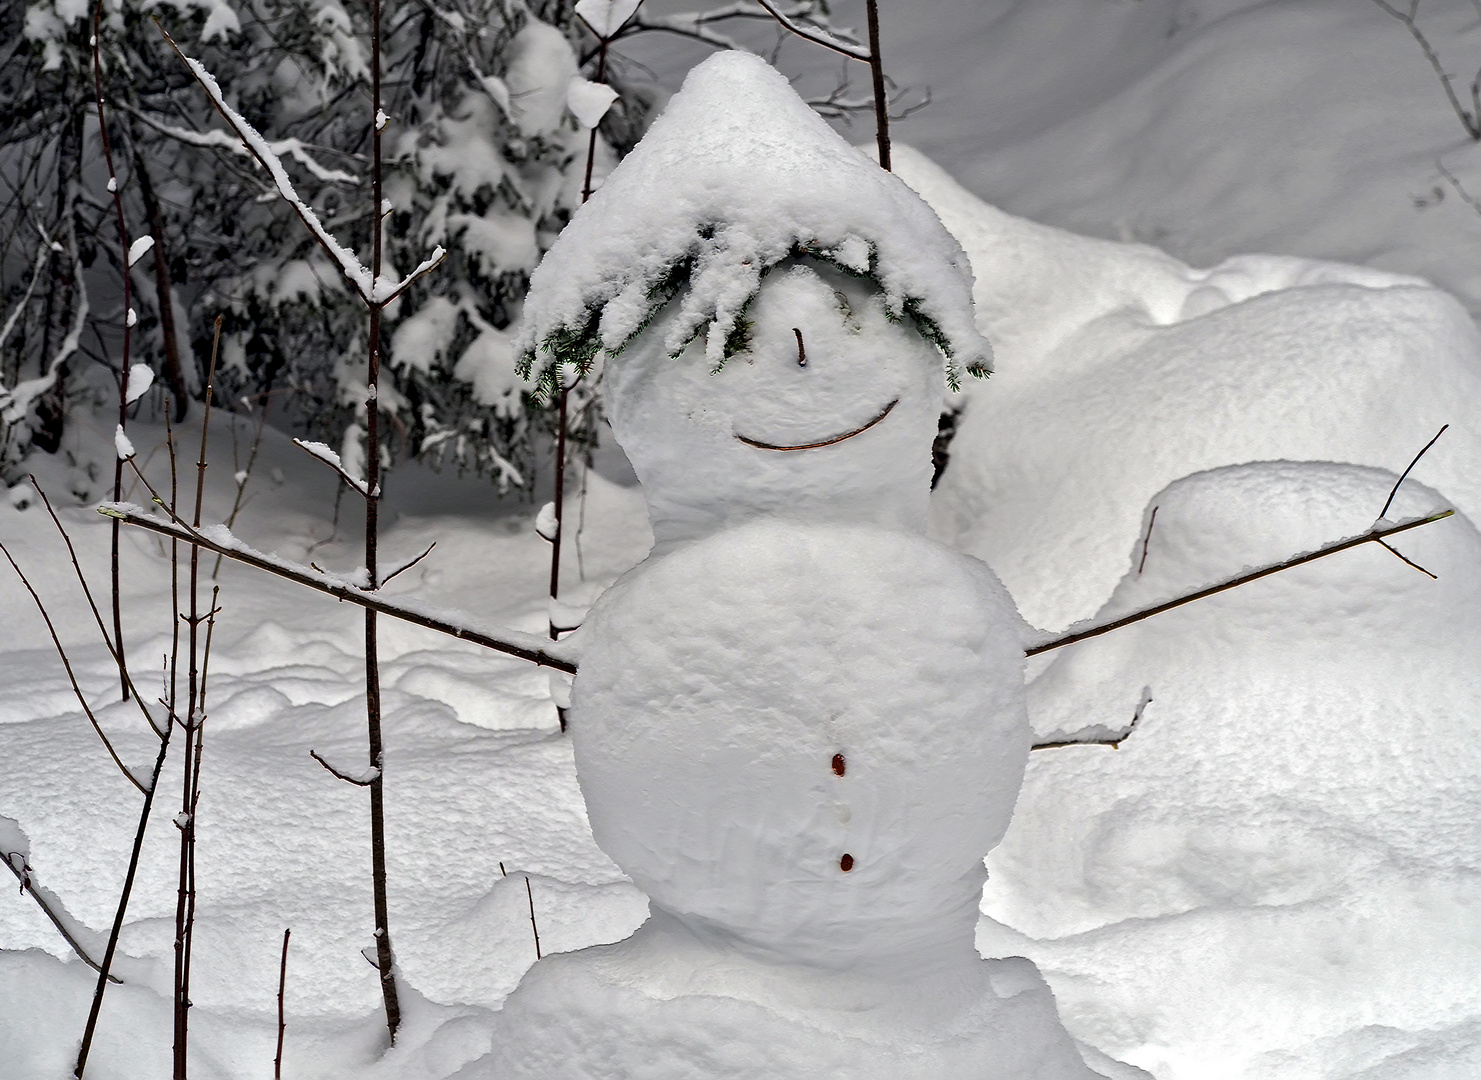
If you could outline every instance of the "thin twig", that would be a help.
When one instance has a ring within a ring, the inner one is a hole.
[[[1407,13],[1401,11],[1385,0],[1372,0],[1377,6],[1404,25],[1420,47],[1439,80],[1451,106],[1472,141],[1481,141],[1481,115],[1468,112],[1461,103],[1452,85],[1453,76],[1445,71],[1438,54],[1417,24],[1417,2],[1411,2]]]
[[[243,497],[247,484],[251,477],[264,435],[267,411],[271,403],[271,391],[261,395],[262,403],[258,417],[257,428],[248,457],[246,468],[240,471],[236,478],[236,491],[232,509],[225,523],[228,529],[233,528],[237,517],[243,505]],[[213,581],[218,576],[222,557],[218,555],[211,574]],[[235,426],[233,430],[235,437]]]
[[[531,888],[529,876],[525,875],[525,881],[529,905],[530,919],[534,936],[534,941],[537,957],[537,961],[543,958],[540,943],[536,921]]]
[[[1150,539],[1159,507],[1154,505],[1149,520],[1147,529],[1143,539],[1140,559],[1137,572],[1139,577],[1143,571],[1147,558]]]
[[[130,347],[134,314],[131,304],[131,278],[128,267],[129,240],[123,211],[122,196],[113,160],[105,115],[105,103],[102,79],[101,46],[103,0],[98,0],[94,10],[91,45],[96,111],[102,151],[108,174],[108,189],[112,196],[121,255],[122,301],[125,313],[120,364],[118,371],[118,429],[121,433],[127,425],[127,388],[130,370]],[[114,653],[119,666],[121,691],[124,700],[128,700],[129,694],[121,620],[119,525],[115,521],[111,530],[111,575]],[[122,499],[123,460],[115,455],[114,500]]]
[[[1409,474],[1423,456],[1438,440],[1448,428],[1448,423],[1441,427],[1434,437],[1417,453],[1395,483],[1379,515],[1380,520],[1384,519],[1400,487]]]
[[[65,649],[61,642],[51,618],[39,596],[4,544],[0,541],[0,551],[10,563],[34,601],[46,624],[51,637],[62,661],[75,695],[83,710],[115,764],[127,780],[141,792],[147,794],[148,790],[133,774],[131,770],[124,764],[100,725],[77,681]]]
[[[314,750],[310,749],[310,754],[317,762],[338,779],[358,787],[368,788],[379,778],[380,770],[375,767],[370,768],[363,774],[357,777],[344,772],[333,765]]]
[[[80,585],[94,617],[101,637],[111,656],[118,662],[119,658],[82,570],[69,534],[59,519],[42,486],[32,473],[29,480],[42,501],[63,539],[69,553],[75,576]],[[155,721],[128,675],[123,668],[131,698],[136,700],[145,719],[157,736],[163,737],[165,731]]]
[[[777,8],[770,0],[756,0],[781,26],[795,35],[813,43],[853,59],[869,63],[872,54],[861,47],[845,42],[820,30],[814,30],[803,27]]]
[[[74,1070],[75,1080],[82,1080],[96,1027],[113,959],[126,914],[148,825],[153,799],[165,761],[174,725],[170,724],[161,740],[151,780],[141,809],[129,863],[95,990]]]
[[[1438,576],[1416,562],[1408,558],[1392,546],[1379,539],[1378,543],[1392,554],[1408,565],[1435,580],[1438,580]]]
[[[0,860],[8,866],[19,881],[22,892],[29,893],[66,942],[86,965],[96,972],[102,972],[101,967],[68,929],[67,919],[55,912],[48,897],[49,891],[37,885],[32,877],[33,871],[21,852],[10,852],[0,849]],[[123,980],[108,974],[108,980],[116,985],[121,984]]]
[[[196,896],[195,879],[196,813],[199,801],[203,711],[203,682],[199,667],[199,627],[204,617],[198,611],[200,549],[192,546],[189,569],[188,668],[185,733],[186,745],[183,757],[181,814],[175,819],[180,830],[180,858],[178,871],[175,952],[175,977],[174,1080],[187,1080],[188,1060],[189,986]],[[219,314],[214,323],[213,342],[204,395],[192,527],[199,530],[203,506],[210,419],[223,319]],[[215,594],[210,617],[214,626]]]
[[[1297,566],[1369,543],[1378,542],[1391,536],[1453,516],[1454,510],[1448,509],[1429,516],[1408,520],[1386,528],[1373,530],[1296,557],[1240,575],[1220,583],[1130,614],[1103,624],[1045,640],[1024,650],[1027,656],[1033,656],[1098,636],[1194,601],[1220,593]]]
[[[288,953],[291,928],[285,928],[283,939],[280,966],[280,976],[277,999],[278,1003],[278,1022],[277,1045],[274,1063],[274,1080],[281,1080],[281,1071],[285,1029],[285,991]]]
[[[179,521],[166,522],[151,518],[138,509],[104,504],[97,509],[108,517],[117,515],[123,522],[221,554],[226,557],[365,608],[543,666],[574,674],[577,665],[565,657],[534,644],[539,638],[510,631],[499,637],[431,614],[409,604],[393,602],[341,579],[240,546],[230,547],[216,542]]]
[[[436,545],[436,541],[433,541],[424,551],[388,574],[383,578],[381,585],[383,586],[400,574],[413,567],[429,555]]]

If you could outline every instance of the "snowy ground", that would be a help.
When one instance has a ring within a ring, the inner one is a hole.
[[[1462,513],[1396,545],[1440,582],[1371,547],[1084,645],[1032,669],[1039,729],[1143,717],[1125,746],[1035,753],[1013,828],[993,858],[978,943],[987,955],[1027,954],[1043,967],[1074,1035],[1165,1080],[1437,1080],[1481,1074],[1478,746],[1481,514],[1481,340],[1462,303],[1403,274],[1426,274],[1475,307],[1481,298],[1470,250],[1481,223],[1434,169],[1437,155],[1464,181],[1481,163],[1403,27],[1358,0],[1255,3],[1148,0],[939,1],[940,18],[887,21],[902,83],[933,83],[938,105],[900,126],[965,186],[1014,212],[1109,239],[1089,240],[994,211],[923,159],[902,150],[900,172],[928,198],[974,258],[981,325],[998,347],[998,376],[972,390],[935,508],[936,533],[994,565],[1031,621],[1048,628],[1127,607],[1368,527],[1408,459],[1444,422],[1451,424],[1389,516],[1453,505]],[[488,1048],[488,1016],[535,958],[523,877],[528,875],[545,951],[622,938],[644,918],[646,902],[593,844],[543,674],[421,630],[383,623],[392,934],[411,998],[406,1036],[384,1059],[374,971],[357,953],[371,943],[365,799],[308,757],[355,763],[363,755],[358,612],[230,565],[223,568],[202,801],[192,1069],[199,1078],[271,1076],[278,947],[291,926],[285,1076],[447,1077]],[[0,816],[19,822],[36,875],[90,928],[108,925],[139,804],[81,717],[30,601],[11,576],[0,576]],[[387,558],[439,546],[392,589],[530,632],[543,627],[543,545],[528,506],[496,504],[487,487],[406,470],[391,478]],[[91,1077],[164,1075],[169,1062],[176,794],[157,812]],[[26,1079],[67,1073],[93,981],[27,896],[0,898],[0,1074]],[[333,476],[270,435],[237,531],[256,546],[343,570],[359,560],[351,509],[332,529]],[[80,679],[95,701],[109,701],[112,680],[46,516],[0,506],[0,536],[60,615]],[[34,467],[76,537],[95,586],[106,580],[106,524],[81,504],[102,496],[111,427],[101,420]],[[582,547],[586,599],[641,557],[649,542],[639,494],[615,462],[590,478]],[[167,565],[154,539],[132,533],[125,544],[127,636],[139,667],[155,666],[168,638]],[[206,519],[228,513],[233,433],[216,418]],[[1433,5],[1458,68],[1481,37],[1472,5]],[[137,715],[114,703],[99,714],[134,763],[152,757]],[[160,477],[159,428],[140,424],[133,441]],[[1251,250],[1296,257],[1221,260]]]

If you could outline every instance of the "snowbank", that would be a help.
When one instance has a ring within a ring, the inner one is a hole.
[[[1128,720],[1146,694],[1141,724],[1120,750],[1073,748],[1032,754],[1026,785],[1006,840],[991,857],[984,912],[1018,933],[985,923],[979,942],[990,951],[1024,952],[1045,968],[1073,1033],[1166,1079],[1468,1076],[1454,1061],[1477,1062],[1481,931],[1474,904],[1481,881],[1478,715],[1481,689],[1474,658],[1481,653],[1481,534],[1460,515],[1410,534],[1394,546],[1440,579],[1435,581],[1374,545],[1300,568],[1066,649],[1030,687],[1031,714],[1038,730]],[[1385,471],[1324,463],[1272,462],[1213,470],[1176,482],[1155,496],[1159,511],[1142,572],[1137,550],[1103,615],[1109,617],[1285,553],[1365,530],[1397,477]],[[1408,517],[1445,505],[1443,496],[1412,481],[1403,486],[1389,516]]]
[[[1444,423],[1452,427],[1413,475],[1441,489],[1465,512],[1481,513],[1481,477],[1471,465],[1481,457],[1481,336],[1459,302],[1419,280],[1359,267],[1277,256],[1241,256],[1200,271],[1150,247],[1081,237],[1009,215],[982,202],[918,154],[901,147],[898,170],[921,192],[967,249],[975,270],[978,317],[997,350],[996,372],[987,383],[966,387],[965,409],[933,507],[938,535],[993,565],[1031,623],[1055,629],[1092,614],[1110,594],[1141,531],[1143,509],[1160,488],[1192,472],[1241,462],[1276,459],[1341,461],[1400,470]]]

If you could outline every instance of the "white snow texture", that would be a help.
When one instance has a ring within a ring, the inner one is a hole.
[[[992,352],[971,318],[970,271],[961,248],[926,205],[904,185],[842,139],[796,95],[784,77],[756,56],[722,51],[697,67],[642,141],[575,216],[532,276],[518,348],[545,368],[558,361],[548,351],[552,334],[586,331],[595,318],[602,348],[608,356],[621,350],[668,297],[663,293],[674,267],[692,261],[682,300],[662,339],[668,353],[679,353],[697,334],[704,337],[706,358],[717,366],[765,272],[802,246],[856,273],[872,275],[883,286],[886,309],[896,319],[914,311],[938,327],[953,382],[965,369],[987,365]]]

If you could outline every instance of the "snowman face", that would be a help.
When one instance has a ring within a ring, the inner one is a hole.
[[[873,285],[803,259],[777,267],[767,275],[748,314],[749,343],[715,372],[696,340],[677,359],[666,356],[662,343],[667,318],[661,317],[613,363],[608,373],[608,406],[613,429],[643,483],[657,541],[695,538],[759,515],[793,516],[808,520],[865,521],[918,530],[923,526],[929,492],[931,449],[942,399],[941,357],[909,324],[891,321]]]

